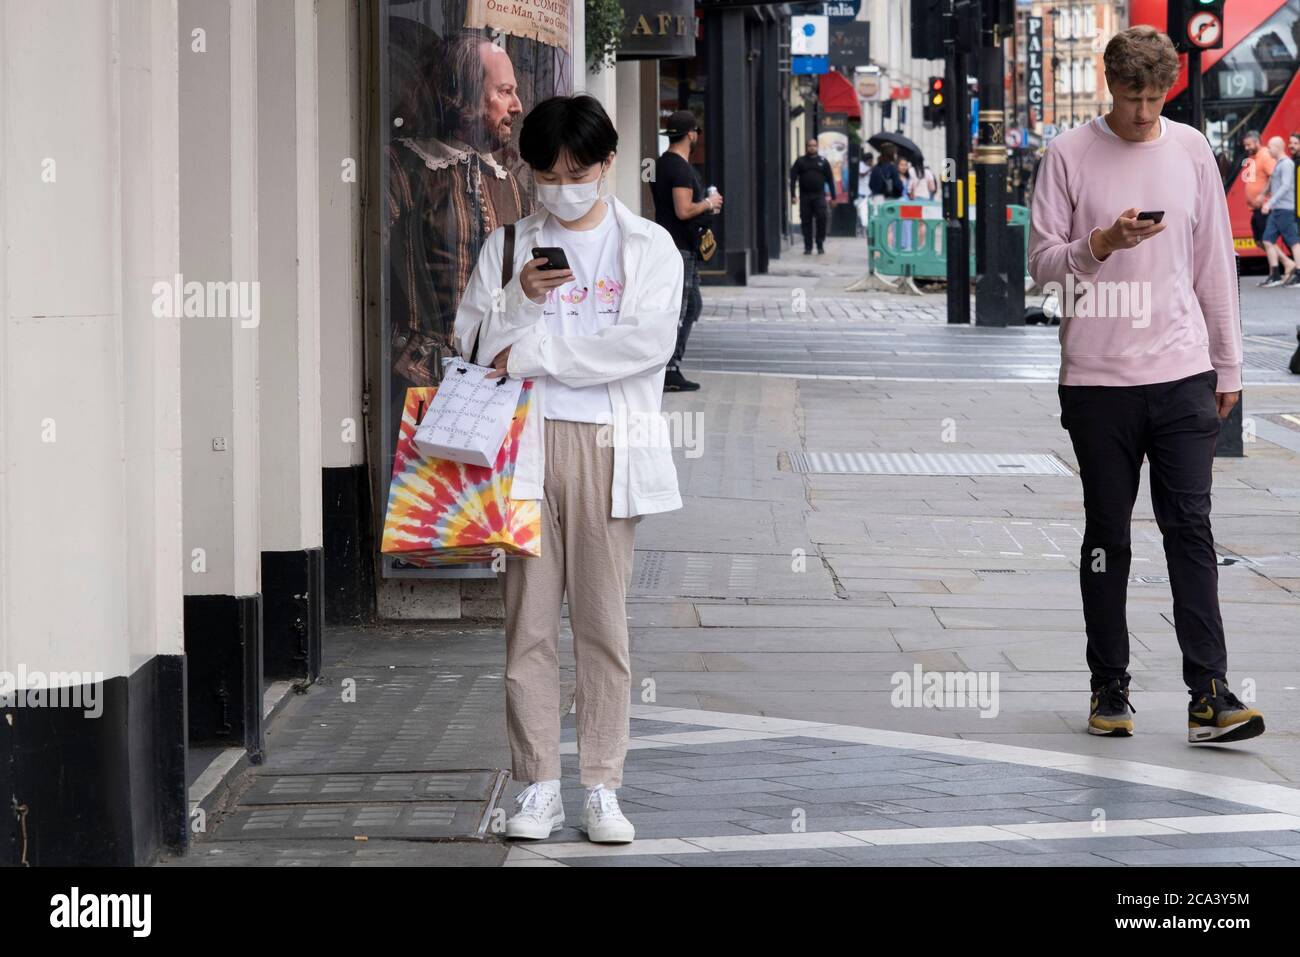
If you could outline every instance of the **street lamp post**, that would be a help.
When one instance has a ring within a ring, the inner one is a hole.
[[[976,326],[1023,325],[1023,258],[1018,258],[1018,267],[1011,266],[1006,219],[1007,151],[1005,136],[1006,102],[1004,83],[1005,62],[1003,44],[1009,31],[1014,28],[1014,20],[1003,21],[998,14],[985,7],[988,14],[982,24],[978,62],[980,97],[976,154],[977,206],[976,232],[978,281],[976,287]],[[1013,295],[1012,283],[1018,285],[1019,295]]]
[[[1054,125],[1059,124],[1059,118],[1056,101],[1056,92],[1058,83],[1059,69],[1061,61],[1054,51],[1051,59],[1053,80],[1051,105],[1052,121]],[[1052,43],[1055,49],[1055,38]]]
[[[1074,12],[1075,7],[1074,0],[1070,0],[1068,14],[1070,22],[1069,33],[1069,85],[1070,107],[1070,125],[1072,129],[1076,122],[1075,109],[1075,44],[1076,36]]]
[[[951,324],[968,324],[970,320],[970,298],[971,280],[969,258],[971,249],[967,193],[970,145],[970,105],[967,79],[969,66],[977,58],[979,7],[973,0],[956,0],[949,9],[946,19],[945,56],[945,131],[947,155],[953,165],[952,175],[943,178],[947,291],[947,321]]]

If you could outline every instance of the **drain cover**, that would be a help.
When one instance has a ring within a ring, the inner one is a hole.
[[[391,838],[413,840],[481,839],[486,832],[490,813],[507,779],[504,771],[473,770],[428,772],[282,775],[263,774],[241,798],[239,807],[223,819],[211,839],[219,841],[320,838]]]
[[[475,771],[393,773],[293,774],[262,774],[240,798],[241,805],[361,803],[366,802],[411,802],[482,801],[488,799],[498,771]]]
[[[918,453],[805,452],[789,452],[790,470],[806,473],[834,473],[955,476],[991,475],[1072,475],[1070,469],[1053,454]]]

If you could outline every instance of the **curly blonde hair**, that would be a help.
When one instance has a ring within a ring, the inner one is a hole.
[[[1148,25],[1132,26],[1118,33],[1108,42],[1104,54],[1104,65],[1107,84],[1113,89],[1117,86],[1129,87],[1135,90],[1153,88],[1166,90],[1173,86],[1180,69],[1179,57],[1172,41],[1167,35]]]

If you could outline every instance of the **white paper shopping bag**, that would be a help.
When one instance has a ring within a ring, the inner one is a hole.
[[[444,362],[443,377],[413,438],[413,444],[422,455],[472,465],[493,467],[517,408],[523,383],[519,378],[486,379],[485,374],[491,371],[491,367],[476,365],[458,358],[446,358]]]

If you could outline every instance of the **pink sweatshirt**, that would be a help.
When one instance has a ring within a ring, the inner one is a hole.
[[[1094,123],[1066,131],[1052,141],[1041,162],[1032,195],[1029,271],[1040,287],[1055,283],[1062,309],[1060,383],[1068,385],[1130,386],[1172,381],[1212,369],[1218,373],[1217,391],[1234,392],[1241,388],[1242,351],[1234,251],[1225,192],[1209,143],[1193,127],[1170,120],[1159,138],[1141,143],[1124,140]],[[1094,230],[1107,228],[1130,206],[1142,210],[1164,210],[1164,231],[1132,248],[1115,250],[1101,263],[1090,252],[1089,237]]]

